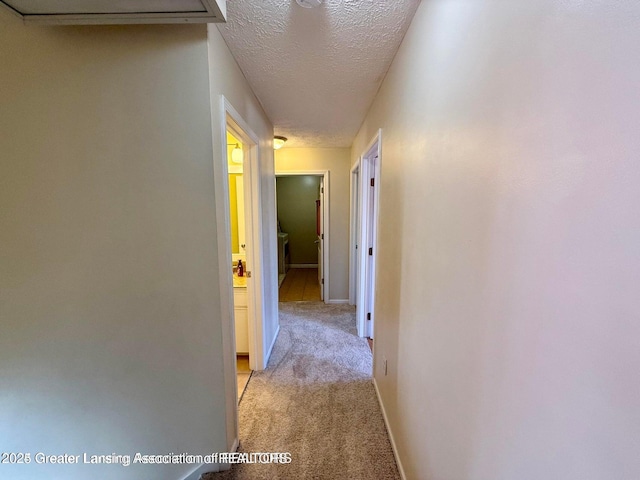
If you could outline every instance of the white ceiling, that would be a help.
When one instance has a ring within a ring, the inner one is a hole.
[[[421,0],[325,0],[319,7],[310,9],[301,7],[293,0],[229,0],[227,4],[227,23],[218,26],[229,47],[273,123],[276,135],[283,135],[289,138],[288,147],[349,147],[360,126]]]

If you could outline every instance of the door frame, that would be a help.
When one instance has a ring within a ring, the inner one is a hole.
[[[329,170],[276,170],[275,177],[292,176],[312,176],[323,177],[324,191],[323,220],[322,230],[324,235],[323,252],[323,264],[324,284],[320,286],[323,291],[323,300],[325,304],[331,303],[329,298],[330,272],[329,264],[330,254],[330,219],[329,215],[330,209],[330,197]],[[276,199],[276,215],[277,213],[277,197]]]
[[[250,368],[260,370],[265,369],[263,324],[264,312],[264,292],[262,248],[262,227],[259,149],[259,138],[224,96],[220,95],[219,121],[220,125],[219,137],[220,145],[214,145],[214,149],[218,149],[220,156],[214,156],[213,169],[214,197],[216,218],[217,238],[218,270],[222,332],[223,365],[224,372],[227,428],[227,443],[231,448],[238,439],[238,411],[234,303],[231,244],[229,186],[228,174],[226,136],[228,130],[243,143],[244,151],[243,173],[245,189],[246,259],[252,273],[251,280],[247,284],[248,319]]]
[[[359,231],[361,209],[360,208],[360,183],[361,179],[360,170],[361,159],[359,157],[350,170],[350,238],[349,243],[350,247],[349,284],[349,305],[356,305],[357,299],[357,283],[358,253]]]
[[[367,337],[374,338],[375,312],[375,293],[377,281],[378,234],[380,186],[382,151],[382,131],[380,128],[359,158],[360,177],[359,194],[360,228],[353,239],[352,251],[356,251],[355,240],[359,246],[357,252],[359,263],[354,275],[354,281],[358,284],[352,288],[357,292],[356,299],[356,318],[357,332],[360,337]],[[373,248],[373,254],[369,257],[368,252],[369,248]],[[370,199],[371,192],[370,188],[373,188],[373,203]],[[371,313],[371,321],[367,321],[367,313]],[[370,179],[374,179],[374,186],[370,187]]]

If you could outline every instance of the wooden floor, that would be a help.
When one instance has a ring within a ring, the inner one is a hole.
[[[248,382],[252,372],[249,366],[249,359],[248,355],[237,355],[237,379],[238,399],[240,399]]]
[[[290,269],[287,273],[284,281],[279,290],[279,302],[306,301],[320,301],[320,286],[318,282],[318,272],[317,268],[304,268],[302,269]]]

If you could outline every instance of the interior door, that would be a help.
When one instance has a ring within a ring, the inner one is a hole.
[[[317,223],[317,234],[318,236],[316,241],[318,246],[318,282],[320,286],[320,298],[323,302],[325,297],[324,286],[324,261],[323,263],[324,255],[324,220],[323,216],[324,202],[324,178],[320,178],[319,199],[316,203]]]
[[[375,266],[373,252],[375,248],[375,189],[373,183],[367,189],[367,196],[366,201],[368,202],[366,224],[366,243],[364,246],[367,250],[365,270],[365,311],[367,316],[365,324],[366,326],[365,333],[366,337],[373,338],[374,289],[374,270]],[[370,163],[369,172],[372,181],[375,177],[375,164],[373,160],[366,160]]]
[[[354,283],[354,302],[356,305],[356,318],[358,319],[362,313],[363,306],[360,300],[360,249],[359,251],[361,240],[361,216],[360,169],[358,168],[354,173],[354,194],[353,198],[354,204],[353,212],[355,219],[355,227],[354,270],[355,274]]]

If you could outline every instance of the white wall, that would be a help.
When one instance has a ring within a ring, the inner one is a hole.
[[[640,282],[640,134],[640,56],[640,5],[636,2],[563,1],[436,0],[423,2],[353,146],[352,163],[381,126],[383,130],[379,271],[376,298],[375,376],[407,478],[419,480],[591,480],[640,478],[640,304],[637,293]],[[382,371],[382,358],[388,359],[388,376]]]
[[[349,296],[348,274],[349,262],[348,244],[349,240],[349,192],[350,148],[285,148],[275,151],[275,158],[276,172],[317,171],[329,170],[330,192],[330,245],[329,300],[348,300]]]
[[[26,27],[5,12],[0,12],[0,320],[0,451],[87,454],[192,452],[205,453],[227,450],[223,364],[212,160],[212,133],[207,34],[206,26],[66,27]],[[78,479],[82,478],[175,480],[194,468],[186,465],[141,467],[36,465],[0,467],[0,477],[16,479]],[[219,56],[215,75],[238,68],[226,55]],[[233,86],[237,102],[255,101],[244,86]],[[209,44],[221,51],[227,47],[216,37]],[[263,134],[265,144],[271,140],[271,131]]]

